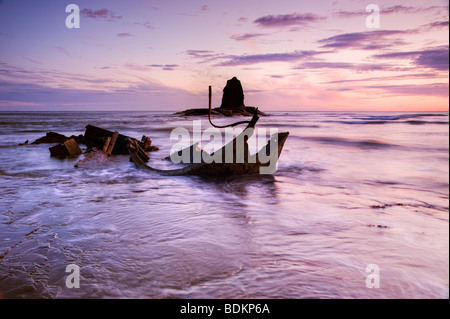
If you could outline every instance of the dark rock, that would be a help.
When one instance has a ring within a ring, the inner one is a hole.
[[[234,116],[252,116],[256,109],[255,107],[247,106],[241,109],[229,109],[215,108],[211,110],[211,116],[225,116],[229,117]],[[173,115],[180,116],[208,116],[209,112],[209,109],[190,109],[176,113]],[[257,114],[260,116],[266,116],[268,115],[258,109]]]
[[[59,143],[61,144],[68,140],[69,138],[61,134],[53,132],[48,132],[45,136],[38,139],[31,144],[35,144],[54,143]]]
[[[222,102],[220,107],[211,109],[211,115],[225,116],[229,117],[234,116],[251,116],[255,113],[256,107],[249,106],[245,106],[244,101],[244,95],[242,86],[240,81],[235,77],[231,78],[233,79],[227,81],[227,84],[223,90]],[[174,115],[179,116],[209,116],[209,108],[204,108],[202,109],[190,109],[180,112],[175,113]],[[266,114],[258,110],[257,114],[261,116],[266,116]]]
[[[201,116],[206,115],[206,117],[209,113],[209,109],[207,108],[203,108],[199,109],[190,109],[183,111],[175,113],[174,115],[181,116]],[[211,115],[222,115],[222,114],[219,108],[215,108],[211,110]]]
[[[57,143],[61,144],[65,142],[70,139],[74,139],[78,144],[84,144],[84,136],[82,135],[76,136],[72,136],[68,137],[64,135],[58,133],[52,132],[48,132],[45,136],[38,139],[32,143],[30,144],[46,144]]]
[[[233,79],[228,80],[226,85],[223,90],[222,103],[220,107],[222,109],[242,109],[245,107],[244,102],[244,95],[242,86],[240,81],[235,77],[231,78]]]
[[[61,159],[64,159],[70,156],[69,152],[65,146],[63,145],[65,144],[58,144],[54,146],[49,148],[51,156],[54,157]]]
[[[84,135],[81,134],[77,136],[72,135],[69,139],[74,139],[77,143],[78,144],[85,144],[85,142]]]

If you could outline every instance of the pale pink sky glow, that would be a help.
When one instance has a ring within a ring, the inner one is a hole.
[[[188,108],[207,107],[207,93],[209,84],[213,87],[213,106],[219,106],[223,88],[227,80],[236,75],[243,84],[246,104],[265,110],[388,110],[409,111],[448,110],[449,7],[447,0],[411,1],[386,0],[373,2],[381,9],[379,28],[367,28],[366,19],[371,13],[366,12],[367,1],[282,1],[169,1],[135,0],[125,2],[74,0],[81,10],[79,29],[68,29],[65,24],[67,3],[51,1],[2,0],[0,7],[0,110],[182,110]]]

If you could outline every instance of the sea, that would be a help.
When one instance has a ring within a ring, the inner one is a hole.
[[[54,144],[31,144],[48,132],[56,132],[67,136],[84,134],[86,125],[94,125],[139,139],[145,134],[160,151],[150,153],[149,167],[169,170],[174,164],[166,160],[177,141],[170,137],[175,128],[184,128],[190,133],[199,123],[205,130],[211,127],[207,117],[182,117],[162,112],[0,112],[0,298],[13,299],[292,299],[449,299],[449,112],[269,112],[258,121],[255,127],[290,132],[274,173],[239,176],[202,177],[196,176],[169,176],[136,168],[127,155],[114,155],[102,164],[77,168],[73,166],[86,155],[62,160],[50,156],[49,148]],[[226,125],[246,118],[212,117],[215,124]]]

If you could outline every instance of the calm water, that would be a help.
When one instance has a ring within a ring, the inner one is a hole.
[[[272,176],[246,176],[229,178],[167,177],[137,170],[126,156],[116,156],[103,166],[95,168],[73,168],[78,159],[59,160],[49,157],[48,144],[17,146],[27,140],[33,141],[51,130],[65,135],[82,134],[88,123],[138,138],[147,134],[161,150],[151,154],[150,166],[161,168],[169,167],[164,160],[174,143],[169,138],[172,129],[181,126],[192,130],[192,119],[178,118],[164,112],[132,113],[0,113],[0,298],[17,298],[449,298],[449,113],[351,113],[279,112],[260,119],[257,126],[291,132],[280,159],[277,173]],[[80,288],[68,289],[65,284],[68,264],[77,264],[81,270]],[[366,266],[374,263],[379,267],[380,288],[366,288]],[[232,119],[216,119],[216,123],[230,123]],[[203,118],[202,127],[208,128],[208,121]]]

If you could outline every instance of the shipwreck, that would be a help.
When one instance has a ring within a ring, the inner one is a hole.
[[[273,134],[267,144],[263,147],[255,154],[251,155],[248,150],[247,140],[252,136],[259,117],[257,108],[255,110],[252,119],[247,122],[240,122],[231,124],[230,126],[247,123],[245,130],[231,141],[212,154],[207,154],[206,158],[211,158],[220,159],[217,161],[205,161],[204,150],[199,149],[195,143],[186,149],[191,158],[195,157],[194,151],[202,154],[198,157],[202,159],[200,163],[189,163],[186,167],[170,170],[165,170],[157,169],[147,165],[148,157],[142,156],[142,152],[138,143],[130,139],[129,142],[130,160],[139,168],[149,171],[171,176],[188,175],[207,176],[222,175],[226,176],[233,175],[256,174],[273,174],[276,170],[276,165],[288,136],[290,132],[285,132]],[[231,161],[226,161],[226,153],[233,154]],[[181,156],[185,150],[179,150],[179,155]]]
[[[261,147],[255,154],[249,154],[248,139],[254,134],[256,125],[261,115],[266,115],[254,107],[244,106],[242,85],[236,77],[227,82],[222,99],[222,104],[220,108],[212,109],[211,102],[211,85],[209,89],[209,109],[196,109],[185,111],[182,115],[208,115],[209,123],[216,128],[232,127],[245,124],[246,128],[232,140],[210,154],[199,148],[197,143],[164,158],[168,161],[187,153],[189,160],[183,162],[183,167],[163,170],[147,165],[150,160],[149,152],[159,151],[158,147],[154,146],[150,138],[144,135],[140,140],[120,133],[91,125],[86,126],[84,135],[66,137],[53,131],[31,144],[52,143],[58,143],[49,148],[51,156],[62,159],[67,158],[75,158],[82,154],[79,144],[84,144],[87,148],[84,158],[75,164],[76,168],[88,167],[93,165],[104,165],[112,155],[129,155],[131,161],[137,168],[169,176],[186,175],[211,176],[219,176],[257,174],[273,174],[276,170],[276,166],[289,132],[276,133],[271,136],[265,146]],[[214,124],[211,119],[211,115],[219,113],[226,116],[241,115],[252,115],[251,119],[220,126]],[[28,145],[27,141],[19,145]],[[193,159],[200,159],[198,162]]]

